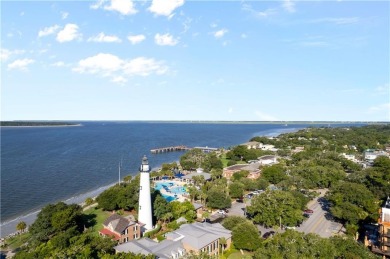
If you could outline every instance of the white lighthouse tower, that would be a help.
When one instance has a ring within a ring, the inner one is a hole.
[[[150,168],[148,164],[148,160],[146,156],[144,156],[142,160],[142,163],[140,167],[140,185],[139,200],[138,217],[138,221],[144,224],[144,228],[147,230],[151,230],[153,228],[152,217],[152,207],[151,203],[150,184]]]

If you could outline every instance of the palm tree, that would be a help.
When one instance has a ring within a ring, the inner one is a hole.
[[[223,237],[222,236],[219,240],[220,246],[221,244],[222,252],[222,254],[224,250],[227,243],[226,239]]]
[[[162,219],[164,223],[169,222],[172,217],[173,219],[173,214],[170,212],[169,212],[165,214],[161,217],[161,221]]]
[[[20,221],[16,226],[16,230],[19,232],[23,233],[27,227],[26,223],[24,221]]]
[[[124,181],[128,183],[132,180],[132,176],[130,175],[128,175],[124,177]]]

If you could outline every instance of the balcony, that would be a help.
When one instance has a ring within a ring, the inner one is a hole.
[[[375,246],[372,246],[371,249],[372,252],[380,255],[390,256],[390,250],[383,250]]]

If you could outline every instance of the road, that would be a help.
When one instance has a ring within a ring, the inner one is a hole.
[[[313,214],[298,227],[295,227],[297,231],[306,233],[313,233],[317,234],[322,237],[326,238],[338,234],[343,233],[344,230],[342,224],[335,222],[328,211],[328,202],[323,198],[325,195],[327,190],[320,190],[320,196],[313,200],[308,203],[308,209],[313,210]],[[246,200],[246,204],[244,203],[234,202],[227,215],[230,216],[234,215],[237,216],[244,216],[244,208],[250,205],[250,200]],[[259,225],[258,228],[261,233],[265,233],[272,230],[278,232],[284,232],[279,229],[265,228]]]
[[[342,224],[335,222],[331,215],[329,211],[329,206],[327,201],[324,197],[327,190],[321,190],[321,194],[318,198],[313,200],[308,203],[308,209],[313,210],[313,214],[298,227],[295,230],[306,233],[313,233],[317,234],[322,237],[326,238],[344,232]]]

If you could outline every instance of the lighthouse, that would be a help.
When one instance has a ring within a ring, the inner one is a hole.
[[[145,155],[142,160],[142,163],[140,167],[140,175],[139,200],[138,217],[138,221],[144,224],[144,228],[147,230],[151,230],[153,228],[152,217],[152,207],[151,203],[150,184],[150,168],[148,163],[148,159]]]

